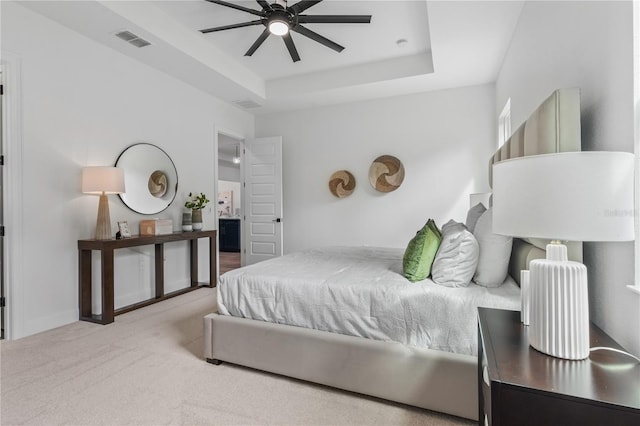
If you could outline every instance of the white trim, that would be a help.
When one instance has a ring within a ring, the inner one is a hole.
[[[50,330],[53,324],[70,324],[79,320],[79,309],[74,308],[44,317],[37,317],[26,320],[24,328],[25,331],[24,336],[29,336],[46,330]]]
[[[634,286],[628,286],[629,289],[640,295],[640,0],[633,0],[633,58],[634,92],[634,115],[635,119],[634,128],[635,173],[635,209],[634,213],[635,217],[635,282]]]
[[[2,65],[5,89],[3,97],[6,105],[3,109],[5,116],[4,152],[6,159],[6,164],[3,168],[5,187],[4,217],[6,232],[5,240],[6,244],[5,273],[6,293],[6,340],[12,340],[25,336],[24,296],[23,281],[24,283],[23,228],[22,214],[23,210],[23,166],[21,75],[21,60],[19,56],[3,51]]]

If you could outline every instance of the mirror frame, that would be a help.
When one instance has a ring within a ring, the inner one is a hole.
[[[138,148],[143,145],[146,145],[158,151],[160,155],[164,155],[173,169],[175,176],[175,185],[170,182],[166,191],[170,197],[161,209],[150,212],[144,212],[140,211],[140,206],[131,200],[127,200],[126,193],[118,195],[124,205],[134,212],[145,215],[153,215],[166,210],[172,204],[176,197],[178,189],[179,179],[176,167],[170,156],[161,148],[153,144],[145,142],[138,142],[126,147],[119,155],[115,162],[115,166],[123,168],[125,173],[125,188],[128,189],[131,184],[130,180],[127,180],[127,168],[119,164],[128,151],[130,154],[134,148]],[[143,184],[148,192],[148,181]],[[173,191],[173,195],[169,193]]]

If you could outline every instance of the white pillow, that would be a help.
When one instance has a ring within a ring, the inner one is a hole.
[[[476,270],[479,256],[479,246],[473,234],[462,224],[451,220],[442,227],[442,241],[436,255],[431,272],[433,281],[438,284],[449,287],[464,287],[468,286]]]
[[[478,242],[480,250],[477,268],[473,279],[476,284],[487,287],[499,287],[505,280],[507,275],[512,245],[512,237],[495,234],[492,231],[492,209],[490,208],[479,218],[475,226],[474,235]]]

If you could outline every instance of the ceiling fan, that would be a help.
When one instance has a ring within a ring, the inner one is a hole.
[[[323,0],[307,1],[299,1],[291,6],[287,6],[285,1],[277,1],[271,4],[264,0],[256,0],[263,10],[251,9],[225,1],[213,0],[204,0],[206,1],[249,13],[260,17],[260,19],[241,23],[199,30],[203,33],[208,33],[237,28],[258,25],[264,25],[266,28],[245,54],[245,56],[251,56],[271,34],[281,36],[294,63],[301,60],[290,33],[292,30],[338,52],[343,51],[344,47],[301,25],[302,24],[333,23],[370,23],[372,15],[309,15],[300,14]]]

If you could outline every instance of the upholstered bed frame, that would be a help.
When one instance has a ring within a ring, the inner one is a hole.
[[[207,361],[216,364],[224,361],[363,394],[476,420],[478,415],[477,394],[477,358],[473,356],[407,346],[399,343],[378,341],[327,332],[211,313],[204,318],[204,355]],[[559,89],[546,99],[540,106],[491,159],[490,164],[507,159],[527,155],[580,150],[580,114],[578,89]],[[530,259],[544,257],[544,250],[521,240],[514,242],[509,273],[519,282],[520,269],[526,269]]]

